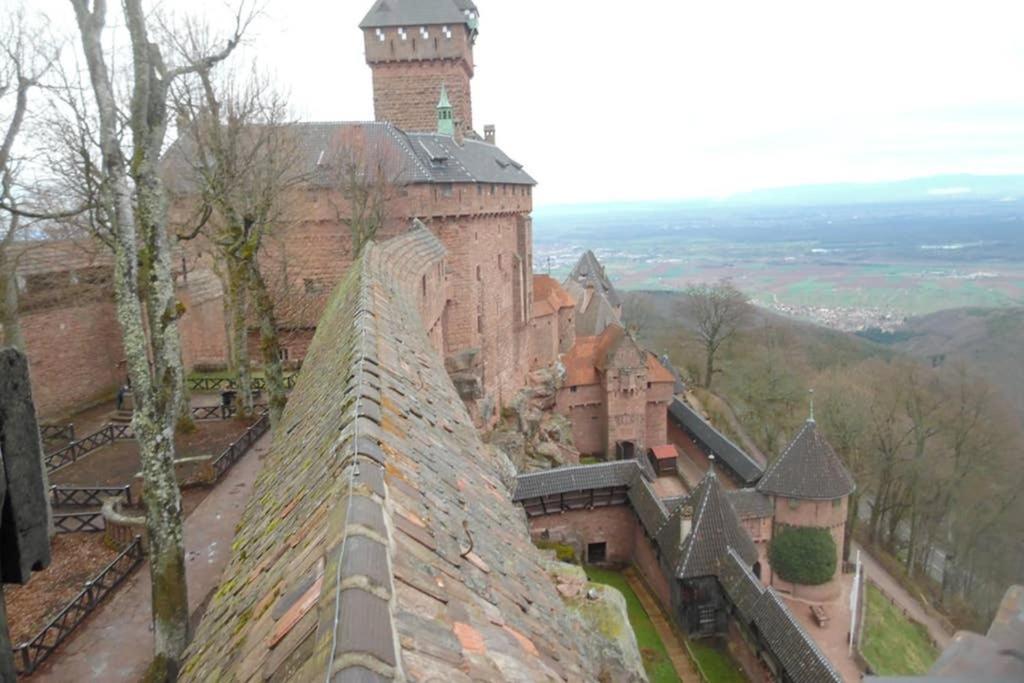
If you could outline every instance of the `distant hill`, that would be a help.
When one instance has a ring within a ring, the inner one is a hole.
[[[727,204],[801,205],[884,203],[949,200],[997,200],[1014,201],[1024,199],[1024,175],[990,176],[960,174],[934,176],[895,181],[868,183],[839,183],[762,189],[734,195],[722,201]]]
[[[936,363],[950,364],[959,361],[966,361],[975,372],[1003,391],[1024,423],[1024,307],[1009,308],[972,308],[948,310],[908,320],[906,325],[891,340],[890,347]]]

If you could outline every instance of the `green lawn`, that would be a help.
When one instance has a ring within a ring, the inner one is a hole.
[[[862,653],[877,675],[910,675],[926,673],[935,662],[939,654],[924,627],[906,617],[872,584],[868,584],[866,621]]]
[[[727,654],[712,646],[701,641],[691,640],[688,644],[692,658],[696,660],[697,664],[708,680],[714,683],[746,683],[746,678]]]
[[[679,683],[680,679],[670,661],[665,646],[656,631],[648,615],[634,592],[620,572],[590,566],[586,566],[585,569],[590,581],[613,587],[620,591],[626,599],[629,619],[634,631],[643,658],[644,666],[651,683]]]

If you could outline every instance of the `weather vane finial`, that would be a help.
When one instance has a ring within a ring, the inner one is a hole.
[[[809,422],[814,423],[815,421],[814,398],[814,388],[809,389],[810,401],[810,411]]]

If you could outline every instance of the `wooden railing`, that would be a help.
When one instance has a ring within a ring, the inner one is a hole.
[[[188,379],[189,389],[195,391],[213,392],[227,390],[237,390],[237,381],[233,378],[222,377],[218,378],[202,377]],[[252,379],[251,385],[254,390],[265,391],[267,387],[265,378],[257,377]],[[284,382],[285,388],[290,390],[294,388],[296,379],[296,374],[284,376]]]
[[[122,497],[122,505],[132,506],[131,486],[127,485],[116,487],[78,487],[53,485],[50,489],[52,507],[101,507],[105,498]]]
[[[106,528],[104,515],[99,511],[85,512],[53,513],[54,528],[56,533],[102,532]]]
[[[60,440],[73,441],[75,436],[75,431],[74,424],[68,424],[62,425],[40,425],[40,431],[41,437],[45,440]]]
[[[135,537],[132,543],[125,548],[116,558],[93,579],[85,584],[83,590],[31,640],[13,648],[16,671],[19,675],[27,675],[33,673],[46,658],[50,656],[99,605],[116,588],[143,562],[144,556],[141,538]]]
[[[209,420],[226,420],[234,418],[238,415],[238,408],[234,405],[229,407],[221,405],[213,406],[199,406],[191,408],[191,413],[193,418],[198,421]],[[265,412],[267,408],[267,403],[256,403],[253,408],[258,412]]]
[[[250,449],[255,442],[270,429],[269,415],[265,413],[249,427],[237,441],[233,443],[219,456],[214,460],[213,465],[218,480]]]
[[[66,466],[75,462],[91,452],[116,441],[133,439],[134,435],[130,425],[110,424],[78,441],[73,441],[67,446],[45,456],[45,462],[48,473],[52,473]]]

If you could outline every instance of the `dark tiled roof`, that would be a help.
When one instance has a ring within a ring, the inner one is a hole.
[[[750,519],[772,517],[774,512],[772,502],[770,498],[754,489],[743,489],[726,492],[728,497],[741,520]]]
[[[669,414],[679,424],[685,427],[700,441],[703,448],[713,454],[734,472],[744,484],[754,484],[763,473],[763,469],[760,464],[707,422],[683,400],[675,398],[669,406]]]
[[[610,325],[619,321],[617,310],[621,307],[621,300],[594,253],[588,250],[580,258],[577,264],[562,285],[576,303],[576,331],[579,336],[598,336]]]
[[[524,474],[517,477],[513,501],[517,502],[532,498],[608,487],[629,486],[640,471],[639,463],[633,459],[614,462],[562,467],[540,472]]]
[[[641,523],[649,536],[653,538],[666,522],[668,515],[667,511],[658,498],[647,480],[643,477],[636,477],[628,493],[629,501]]]
[[[566,609],[546,571],[546,559],[531,543],[522,510],[512,504],[500,478],[500,465],[483,443],[423,328],[417,309],[420,274],[436,267],[436,260],[403,258],[407,254],[436,254],[436,237],[422,228],[382,245],[369,245],[335,292],[317,331],[233,543],[230,564],[186,654],[181,681],[241,680],[393,680],[401,671],[408,680],[596,680],[595,634]]]
[[[751,571],[749,567],[739,555],[731,548],[723,564],[719,580],[731,602],[736,608],[741,618],[748,623],[752,623],[754,616],[754,608],[765,592],[765,587],[761,582]]]
[[[785,451],[771,464],[758,484],[757,489],[766,494],[798,499],[833,500],[849,495],[855,490],[855,482],[823,435],[817,430],[815,422],[808,421]]]
[[[379,28],[397,26],[409,26],[455,24],[469,23],[471,19],[480,15],[472,0],[377,0],[360,24],[360,28]]]
[[[297,154],[295,173],[308,177],[310,184],[327,187],[338,182],[336,170],[341,162],[367,164],[380,162],[389,179],[399,184],[438,183],[470,183],[535,185],[534,179],[517,163],[493,144],[468,138],[459,145],[452,137],[433,133],[406,133],[388,122],[304,122],[289,125],[285,130],[293,136]],[[184,193],[189,191],[190,168],[195,165],[194,141],[186,135],[178,138],[165,155],[163,162],[168,185],[175,192]]]
[[[718,576],[729,549],[734,549],[750,566],[757,560],[757,550],[742,524],[712,468],[693,492],[685,504],[677,508],[667,523],[668,527],[679,526],[686,512],[692,511],[692,522],[690,534],[683,539],[674,562],[675,575],[681,579]],[[669,546],[663,545],[660,536],[658,540],[663,554],[669,555],[674,544]],[[674,535],[681,535],[680,531],[669,530],[665,538],[670,544]]]
[[[686,389],[681,375],[676,367],[672,363],[667,354],[663,354],[659,359],[661,363],[669,372],[673,376],[674,382],[674,386],[673,393],[678,395],[684,393]]]
[[[767,588],[753,608],[753,623],[782,665],[790,679],[795,683],[842,683],[843,679],[828,659],[818,648],[814,641],[801,627],[774,589]]]

